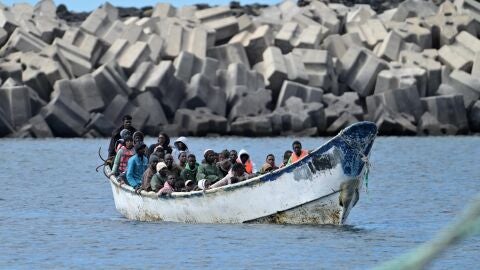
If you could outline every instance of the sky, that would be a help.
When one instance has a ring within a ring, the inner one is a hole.
[[[135,7],[154,6],[157,2],[168,2],[177,7],[201,3],[207,3],[211,5],[227,5],[232,1],[228,0],[184,0],[170,1],[148,0],[111,0],[107,2],[111,2],[110,3],[115,6],[128,7],[134,6]],[[81,0],[53,0],[57,6],[60,4],[65,4],[69,10],[78,11],[91,11],[95,9],[103,3],[103,1]],[[243,5],[252,3],[273,4],[280,2],[280,0],[236,0]],[[33,5],[39,1],[33,0],[25,0],[21,1],[15,0],[4,0],[0,2],[5,5],[10,6],[16,3],[29,3]]]

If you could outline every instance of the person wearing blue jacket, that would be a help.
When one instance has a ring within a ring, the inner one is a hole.
[[[143,142],[139,144],[135,145],[136,154],[129,159],[128,161],[126,177],[129,185],[133,187],[136,191],[140,189],[142,182],[143,173],[144,173],[148,166],[148,160],[146,156],[146,146]]]

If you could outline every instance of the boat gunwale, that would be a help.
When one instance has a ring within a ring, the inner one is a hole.
[[[144,197],[168,199],[183,198],[203,196],[207,194],[213,194],[222,191],[227,191],[232,190],[276,180],[282,174],[291,172],[296,168],[301,166],[309,161],[313,156],[318,154],[318,152],[324,153],[330,150],[332,142],[338,138],[340,138],[345,131],[359,124],[372,123],[367,121],[363,121],[354,124],[344,129],[326,142],[312,151],[306,156],[302,158],[297,162],[271,172],[243,181],[236,183],[210,189],[204,190],[185,192],[174,192],[167,195],[158,195],[152,191],[147,192],[143,190],[138,195],[132,187],[127,184],[120,184],[115,176],[108,177],[113,184],[127,192]],[[108,166],[104,166],[106,176],[111,170]],[[274,180],[269,180],[264,178],[274,178]],[[377,137],[375,133],[374,138]]]

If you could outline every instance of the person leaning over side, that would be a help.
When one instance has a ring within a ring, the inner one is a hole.
[[[305,150],[302,149],[302,146],[300,142],[298,141],[294,141],[292,144],[293,151],[288,161],[287,165],[292,164],[297,162],[309,154],[309,151]]]
[[[239,163],[234,163],[236,164],[233,164],[232,168],[226,176],[220,180],[208,187],[210,188],[214,188],[223,186],[236,183],[248,179],[249,175],[246,173],[243,165]]]
[[[116,155],[115,151],[115,147],[116,143],[121,137],[120,136],[120,132],[124,129],[125,129],[129,130],[133,135],[136,130],[132,125],[132,117],[129,115],[125,115],[122,119],[122,125],[118,128],[113,131],[112,134],[108,150],[108,156],[111,161],[115,156]]]
[[[146,145],[142,143],[136,145],[135,148],[136,154],[128,160],[127,171],[126,176],[128,184],[135,189],[136,193],[140,190],[142,182],[143,173],[144,173],[148,166],[148,160],[145,154],[146,152]]]

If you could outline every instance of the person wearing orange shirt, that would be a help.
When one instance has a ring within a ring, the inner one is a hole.
[[[292,144],[293,152],[290,157],[288,161],[287,165],[292,164],[297,162],[309,154],[309,151],[305,150],[302,149],[302,146],[300,142],[298,141],[294,141]]]

